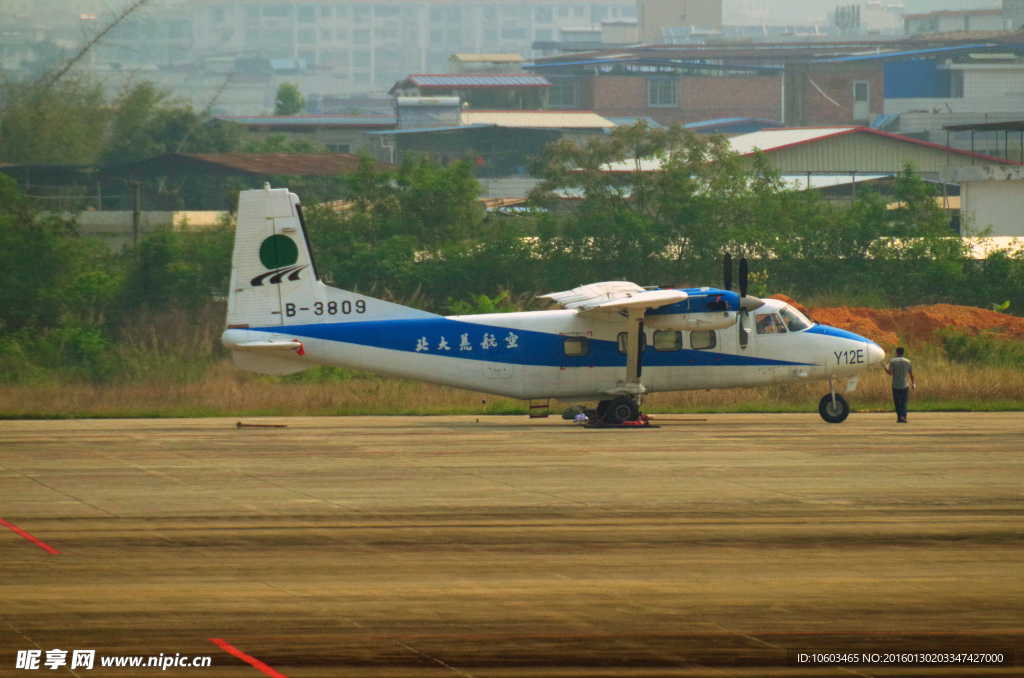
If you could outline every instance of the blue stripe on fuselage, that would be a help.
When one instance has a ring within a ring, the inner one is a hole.
[[[811,327],[804,331],[808,333],[848,339],[860,342],[864,342],[874,344],[875,342],[849,331],[833,327],[818,324]]]
[[[425,339],[427,348],[419,353],[471,360],[538,366],[626,366],[626,356],[618,351],[618,342],[589,338],[589,354],[581,357],[564,356],[563,335],[470,323],[442,317],[435,318],[356,322],[251,328],[256,331],[311,338],[414,353]],[[810,364],[735,355],[704,350],[656,351],[650,345],[643,355],[643,366],[726,366],[806,365]],[[462,350],[463,335],[470,346],[469,350]],[[449,349],[440,348],[442,338]],[[488,339],[488,348],[484,348],[485,334]]]

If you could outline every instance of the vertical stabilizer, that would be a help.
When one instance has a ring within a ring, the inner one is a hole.
[[[309,245],[298,197],[285,189],[273,189],[266,183],[264,189],[240,191],[230,285],[227,320],[228,328],[271,329],[275,326],[384,320],[432,316],[425,312],[323,285],[319,280]]]
[[[262,190],[242,191],[239,196],[236,233],[233,255],[227,324],[234,325],[268,326],[284,324],[282,297],[304,292],[312,296],[316,275],[298,214],[298,198],[286,189],[271,189],[268,183]]]

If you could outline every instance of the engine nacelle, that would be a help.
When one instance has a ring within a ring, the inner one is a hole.
[[[679,313],[675,314],[649,315],[645,318],[645,326],[657,330],[692,331],[704,331],[725,329],[731,327],[735,324],[737,315],[736,311],[720,311],[714,312]]]

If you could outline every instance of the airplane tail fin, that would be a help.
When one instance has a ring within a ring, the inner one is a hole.
[[[305,226],[299,198],[287,189],[273,189],[266,183],[264,189],[240,191],[228,302],[227,329],[259,329],[272,332],[275,327],[297,325],[411,318],[434,315],[425,312],[327,286],[320,282]]]
[[[227,323],[229,327],[249,327],[283,325],[285,313],[283,298],[301,295],[312,297],[317,275],[303,226],[298,198],[286,189],[272,189],[266,183],[263,190],[240,191],[228,304]]]

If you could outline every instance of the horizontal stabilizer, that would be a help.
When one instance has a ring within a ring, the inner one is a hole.
[[[298,349],[302,347],[302,343],[294,339],[290,341],[248,341],[235,344],[234,348],[242,350],[258,350],[262,349],[279,350]]]

